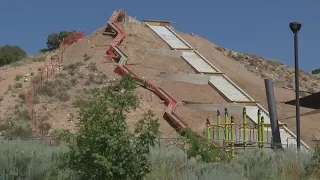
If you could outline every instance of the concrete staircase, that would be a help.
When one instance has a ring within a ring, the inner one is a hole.
[[[245,106],[246,108],[246,112],[248,117],[256,124],[258,124],[258,110],[261,109],[257,106]],[[265,117],[264,118],[264,123],[268,125],[270,124],[270,119],[269,114],[268,114],[265,112],[261,110],[260,113],[261,111],[261,116]]]

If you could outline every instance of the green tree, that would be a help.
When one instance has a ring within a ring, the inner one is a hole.
[[[314,70],[310,73],[315,74],[319,74],[320,72],[320,68]]]
[[[46,44],[47,44],[47,50],[54,50],[58,48],[60,44],[63,40],[65,38],[73,32],[71,31],[72,32],[66,31],[61,31],[58,33],[53,33],[49,35],[48,36]],[[39,51],[46,51],[43,49],[41,50]]]
[[[126,113],[138,107],[138,99],[134,92],[136,85],[134,80],[129,77],[124,77],[120,82],[94,92],[94,97],[85,108],[81,109],[79,119],[79,129],[69,147],[70,151],[65,154],[66,167],[79,173],[80,179],[91,180],[113,179],[130,180],[141,180],[146,174],[150,172],[150,165],[148,158],[150,151],[150,146],[154,145],[154,141],[157,136],[159,127],[158,120],[154,118],[153,112],[149,111],[144,114],[143,118],[137,123],[134,133],[128,131],[126,123]]]
[[[6,45],[1,47],[0,48],[0,66],[1,66],[15,62],[20,60],[27,56],[26,52],[18,46]]]

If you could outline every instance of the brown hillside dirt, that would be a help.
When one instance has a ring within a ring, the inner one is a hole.
[[[107,46],[113,39],[107,36],[102,35],[104,28],[99,29],[89,36],[77,42],[66,48],[63,59],[63,66],[62,70],[56,73],[56,77],[49,80],[49,83],[43,85],[36,93],[34,107],[36,113],[38,128],[38,135],[43,134],[45,135],[59,129],[69,129],[73,133],[76,129],[77,115],[78,109],[74,104],[81,104],[90,98],[90,89],[106,86],[110,82],[120,80],[119,76],[113,72],[116,66],[115,62],[109,61],[104,58]],[[1,106],[2,113],[6,113],[1,120],[1,130],[4,134],[9,123],[8,118],[14,116],[13,108],[24,112],[23,116],[27,119],[26,108],[22,99],[18,97],[22,90],[29,85],[29,81],[22,83],[23,87],[19,87],[20,91],[15,89],[8,91],[8,85],[15,83],[15,75],[20,73],[24,75],[29,73],[31,67],[40,68],[44,66],[44,62],[34,62],[24,65],[16,69],[11,67],[2,68],[1,73],[2,80],[1,93],[2,97]],[[174,130],[163,118],[165,106],[155,95],[148,90],[141,88],[135,89],[140,101],[140,107],[135,111],[128,114],[128,125],[131,127],[141,118],[143,113],[150,109],[154,112],[160,123],[160,129],[164,136],[171,135]],[[21,135],[21,133],[14,132],[11,136]],[[33,76],[35,76],[39,73],[35,72]],[[31,135],[29,132],[23,135]],[[29,126],[33,127],[30,121]]]
[[[13,109],[15,105],[19,104],[22,100],[18,98],[19,94],[23,93],[26,87],[29,86],[31,77],[38,73],[39,69],[44,66],[45,62],[49,62],[50,57],[47,53],[43,55],[39,55],[35,57],[29,58],[23,61],[23,65],[17,63],[5,66],[0,69],[0,84],[1,82],[0,91],[0,113],[1,117],[9,113],[8,109]]]
[[[142,63],[134,66],[131,69],[140,75],[150,80],[158,86],[164,89],[179,102],[184,101],[189,101],[222,104],[229,104],[212,88],[208,85],[196,85],[187,83],[167,81],[156,76],[160,74],[173,73],[196,74],[192,69],[183,59],[179,58],[164,57],[156,55],[149,54],[145,51],[148,49],[169,49],[168,45],[163,41],[153,32],[148,28],[144,26],[135,24],[130,24],[125,26],[125,30],[128,34],[127,36],[120,46],[120,47],[129,57],[129,63]],[[205,125],[205,120],[209,117],[213,124],[216,114],[216,112],[194,110],[186,108],[181,105],[176,108],[176,112],[192,129],[198,132],[203,133]],[[232,114],[235,118],[236,122],[240,123],[242,119],[241,116],[241,112],[238,114]]]

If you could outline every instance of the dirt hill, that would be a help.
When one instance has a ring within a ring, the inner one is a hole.
[[[102,27],[87,37],[66,48],[63,58],[63,68],[57,72],[55,78],[52,78],[35,92],[35,106],[39,129],[44,135],[49,134],[57,129],[68,129],[75,131],[76,116],[78,108],[90,97],[89,93],[90,89],[104,86],[118,80],[119,76],[114,73],[115,63],[104,58],[107,46],[113,39],[102,34],[106,27]],[[294,92],[288,88],[292,87],[294,81],[293,68],[286,66],[276,60],[265,60],[261,57],[253,55],[237,53],[217,46],[199,36],[177,32],[183,38],[209,60],[212,64],[225,73],[233,81],[252,97],[260,102],[263,107],[267,107],[263,78],[272,77],[278,87],[275,87],[278,115],[281,121],[288,124],[289,129],[295,132],[295,106],[287,105],[280,102],[294,99]],[[165,80],[156,75],[174,73],[194,74],[193,69],[189,67],[182,58],[167,57],[148,53],[149,49],[169,49],[168,45],[157,36],[151,29],[137,22],[121,23],[126,33],[126,37],[119,47],[129,56],[129,63],[135,63],[130,69],[169,92],[178,102],[185,101],[191,101],[218,104],[230,104],[217,92],[208,85],[197,85],[180,82]],[[22,92],[29,85],[31,76],[37,76],[38,69],[44,66],[44,61],[49,62],[52,54],[38,55],[43,59],[39,62],[34,58],[18,67],[7,66],[0,69],[1,85],[0,89],[1,103],[1,110],[0,114],[2,118],[0,128],[3,134],[18,135],[22,132],[27,135],[31,135],[34,130],[28,121],[26,108],[24,104]],[[140,108],[129,114],[128,122],[129,126],[135,123],[147,109],[152,109],[159,119],[160,129],[164,136],[170,135],[174,130],[163,117],[165,106],[162,101],[149,90],[138,87],[136,91],[140,99]],[[176,112],[194,131],[203,132],[206,118],[214,119],[215,112],[188,109],[179,104]],[[301,129],[302,139],[310,145],[313,138],[320,138],[320,122],[316,120],[320,115],[316,114],[301,117]],[[301,72],[301,88],[312,92],[320,90],[320,78],[309,73]],[[234,114],[236,121],[241,121],[241,114]],[[312,109],[301,108],[302,113],[310,111]],[[32,131],[27,130],[28,123]]]

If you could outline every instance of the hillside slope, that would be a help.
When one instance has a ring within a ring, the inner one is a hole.
[[[69,129],[75,132],[77,119],[76,115],[78,108],[90,98],[89,89],[101,87],[118,80],[119,76],[114,73],[115,63],[104,59],[107,45],[112,41],[111,37],[102,35],[105,25],[85,38],[68,47],[64,53],[62,70],[48,83],[37,92],[37,101],[35,107],[37,111],[37,118],[42,124],[41,128],[44,135],[49,134],[57,129]],[[151,49],[171,49],[151,29],[137,22],[120,23],[127,35],[120,47],[129,57],[129,64],[133,63],[131,70],[150,80],[158,86],[164,89],[178,101],[189,101],[228,105],[233,104],[228,102],[215,90],[208,85],[197,85],[166,80],[156,76],[162,74],[195,74],[194,70],[181,58],[156,55],[147,52]],[[219,48],[208,41],[198,36],[176,32],[202,54],[215,66],[222,71],[233,81],[252,97],[260,102],[263,107],[267,109],[263,78],[267,72],[262,76],[260,71],[254,71],[252,66],[257,64],[258,68],[267,67],[262,69],[274,69],[273,76],[280,87],[283,81],[288,85],[289,80],[281,81],[278,70],[290,72],[292,68],[288,68],[274,61],[270,63],[261,60],[257,63],[244,55],[243,59],[235,58],[230,52]],[[149,90],[139,87],[135,90],[140,99],[140,106],[136,111],[129,113],[128,118],[129,127],[135,123],[147,109],[152,109],[159,120],[161,133],[166,136],[175,131],[163,116],[165,107],[162,101]],[[281,103],[295,98],[292,90],[275,87],[278,115],[281,123],[287,123],[290,130],[295,131],[295,107]],[[214,120],[217,112],[195,110],[179,105],[176,112],[195,132],[203,133],[206,118]],[[13,95],[7,93],[7,87],[2,86],[1,92],[3,95],[1,115],[8,114],[2,120],[3,131],[7,126],[9,117],[14,113],[13,109],[23,110],[23,104],[19,95],[23,87]],[[316,120],[320,115],[301,116],[301,131],[302,139],[312,145],[312,138],[320,138],[320,125]],[[9,67],[0,70],[0,76],[5,77],[5,86],[15,83],[14,77],[18,71],[14,68]],[[22,75],[30,74],[29,67],[37,68],[42,66],[41,62],[35,62],[20,67]],[[312,79],[311,84],[316,89],[319,78],[306,74],[302,76]],[[241,122],[241,112],[232,114],[237,122]],[[301,108],[302,113],[311,111],[311,109]],[[287,72],[286,79],[290,78],[291,74]],[[309,80],[302,83],[306,87]]]

